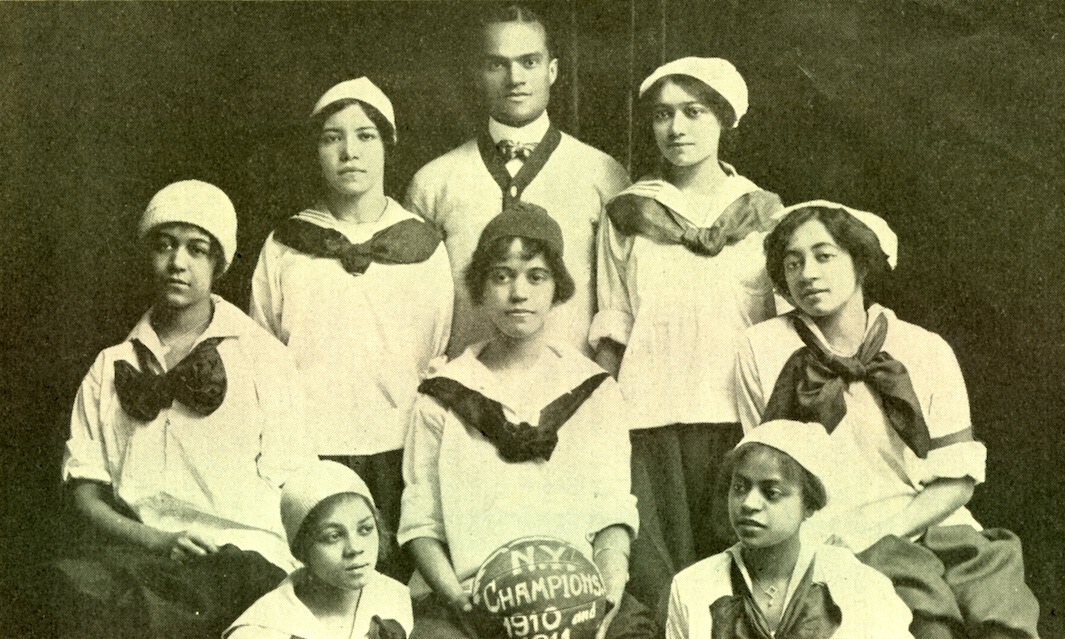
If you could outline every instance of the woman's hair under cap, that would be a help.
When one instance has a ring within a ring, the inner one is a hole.
[[[230,266],[236,251],[237,218],[233,204],[225,193],[214,185],[198,180],[186,180],[173,183],[163,188],[152,197],[140,221],[138,228],[138,237],[143,240],[153,228],[166,224],[181,223],[197,226],[213,236],[222,249],[223,264],[222,273]]]
[[[294,543],[301,526],[312,509],[324,500],[335,495],[345,493],[354,493],[365,497],[375,507],[373,498],[366,484],[357,473],[344,465],[333,461],[321,460],[314,463],[289,478],[283,487],[280,504],[281,518],[290,546]]]
[[[793,211],[809,208],[815,208],[838,209],[846,212],[873,231],[876,236],[882,251],[886,255],[888,264],[891,269],[895,269],[897,265],[898,251],[898,237],[885,220],[876,214],[851,208],[842,204],[824,200],[813,200],[790,206],[775,214],[776,219],[781,220]]]
[[[669,75],[682,75],[697,79],[721,95],[734,111],[735,117],[732,127],[736,127],[749,108],[748,88],[742,76],[730,62],[721,58],[684,57],[667,63],[659,67],[642,82],[639,89],[640,98],[659,80]]]
[[[502,237],[518,237],[542,241],[558,256],[562,256],[564,247],[562,231],[558,223],[548,214],[547,210],[534,204],[520,201],[512,201],[505,206],[504,210],[487,224],[478,241],[478,249]]]
[[[338,83],[325,92],[316,103],[309,117],[313,118],[330,105],[336,102],[344,100],[357,100],[365,103],[376,109],[390,123],[392,130],[392,142],[396,143],[396,125],[394,109],[390,99],[371,81],[364,76]]]
[[[824,426],[818,423],[787,420],[772,420],[759,425],[746,434],[736,448],[751,443],[758,443],[778,450],[788,455],[820,481],[827,490],[832,485],[829,479],[832,472],[832,443]]]

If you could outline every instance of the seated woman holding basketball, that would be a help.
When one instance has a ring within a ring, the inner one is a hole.
[[[421,385],[405,447],[403,504],[398,541],[411,552],[419,571],[410,587],[415,598],[415,637],[478,636],[470,588],[479,566],[498,548],[518,538],[544,534],[564,540],[592,559],[602,574],[607,600],[613,606],[597,636],[645,637],[654,635],[654,625],[636,601],[622,595],[628,576],[629,547],[638,525],[635,499],[630,493],[628,434],[621,392],[608,374],[575,350],[546,342],[542,331],[549,312],[573,294],[573,283],[562,261],[562,233],[557,223],[539,206],[516,202],[486,225],[465,276],[472,298],[493,324],[495,337],[471,347],[459,357],[433,372]]]
[[[728,520],[740,541],[726,551],[702,560],[678,574],[672,582],[666,639],[907,639],[911,613],[893,592],[890,580],[862,563],[847,549],[801,540],[800,529],[806,519],[825,506],[829,498],[823,479],[831,466],[828,436],[820,424],[778,420],[753,429],[725,459],[720,476],[722,488],[727,488]]]
[[[793,206],[765,241],[767,269],[777,288],[797,310],[747,329],[738,351],[738,408],[745,431],[774,419],[793,419],[824,424],[834,456],[840,461],[833,473],[839,496],[805,525],[813,539],[846,545],[865,562],[889,576],[914,615],[911,631],[915,637],[1035,637],[1039,606],[1024,581],[1020,541],[1004,529],[983,529],[966,507],[976,485],[984,480],[986,449],[973,435],[965,386],[954,352],[940,336],[898,319],[891,311],[870,301],[870,288],[894,266],[897,240],[885,222],[876,215],[817,200]]]
[[[375,570],[382,555],[388,552],[381,523],[381,515],[365,482],[350,468],[334,461],[317,461],[287,482],[281,496],[281,517],[293,556],[305,564],[291,574],[276,588],[259,599],[235,621],[223,635],[224,639],[311,639],[371,637],[375,639],[406,639],[413,624],[409,588]]]

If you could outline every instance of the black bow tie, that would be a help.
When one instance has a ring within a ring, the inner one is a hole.
[[[351,243],[342,233],[334,229],[328,229],[298,218],[289,218],[278,227],[274,234],[275,239],[285,245],[307,254],[339,260],[347,272],[353,275],[360,275],[366,272],[371,263],[394,264],[408,264],[424,262],[432,256],[440,242],[440,237],[434,227],[420,220],[406,219],[379,231],[364,243]]]
[[[821,344],[807,325],[793,313],[792,322],[804,345],[787,360],[775,384],[763,416],[763,423],[772,419],[790,419],[821,423],[830,434],[847,414],[844,392],[850,383],[864,382],[878,399],[891,426],[914,453],[922,459],[926,458],[931,446],[930,434],[908,371],[904,365],[882,350],[888,331],[888,322],[883,314],[877,317],[856,356],[852,358],[837,357]]]
[[[518,159],[524,161],[530,156],[537,147],[537,143],[522,143],[511,140],[501,140],[496,145],[497,150],[507,163],[511,160]]]
[[[138,340],[132,340],[141,367],[139,371],[126,361],[116,361],[115,366],[115,386],[120,403],[127,414],[141,421],[150,421],[156,418],[161,410],[170,406],[175,399],[194,411],[205,416],[212,413],[223,403],[227,388],[226,372],[220,356],[217,351],[217,345],[225,338],[217,337],[204,340],[166,374],[152,374],[147,364],[152,356],[148,348]]]

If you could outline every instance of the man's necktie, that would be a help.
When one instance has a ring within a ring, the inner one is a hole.
[[[495,145],[501,156],[508,162],[512,160],[517,159],[524,161],[530,156],[537,146],[537,143],[521,143],[510,140],[501,140]]]

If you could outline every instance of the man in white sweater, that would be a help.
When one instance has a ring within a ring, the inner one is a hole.
[[[547,113],[550,90],[558,75],[558,64],[544,20],[520,4],[488,8],[477,26],[481,44],[470,66],[488,112],[487,124],[477,136],[424,166],[414,177],[407,191],[406,207],[436,225],[443,233],[456,285],[456,303],[448,356],[453,358],[489,335],[487,323],[475,316],[462,279],[482,229],[502,210],[504,202],[517,198],[549,209],[564,232],[566,265],[576,284],[575,296],[553,313],[546,330],[554,343],[567,344],[590,356],[587,336],[596,301],[593,284],[595,231],[604,203],[630,183],[626,172],[614,159],[553,127]]]

